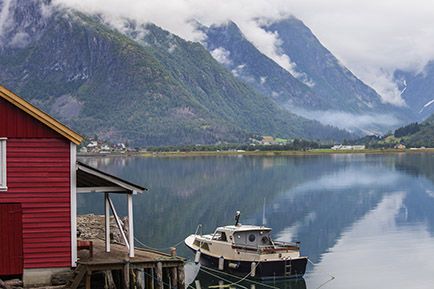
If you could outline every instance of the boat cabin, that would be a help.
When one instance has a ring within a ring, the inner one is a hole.
[[[236,246],[254,248],[256,248],[273,245],[271,238],[271,228],[264,227],[260,226],[253,226],[241,225],[239,226],[229,226],[221,227],[217,228],[212,237],[212,240],[227,242],[231,243]]]

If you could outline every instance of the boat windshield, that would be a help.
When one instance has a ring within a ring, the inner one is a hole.
[[[221,241],[225,241],[225,242],[227,241],[227,237],[225,232],[217,231],[216,231],[213,236],[212,239],[214,240]]]

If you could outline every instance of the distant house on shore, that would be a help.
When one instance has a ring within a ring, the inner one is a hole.
[[[105,193],[106,205],[109,192],[118,192],[127,194],[131,212],[129,210],[130,227],[132,231],[132,193],[141,192],[144,188],[127,182],[76,161],[76,151],[83,138],[75,132],[5,88],[0,85],[0,279],[4,276],[15,276],[23,278],[25,287],[35,284],[46,284],[50,282],[51,274],[76,266],[77,259],[76,202],[76,192]],[[134,257],[134,238],[131,234],[129,254]]]
[[[334,145],[334,146],[330,148],[333,150],[362,150],[366,149],[366,146],[364,145]]]
[[[265,145],[269,145],[274,144],[275,141],[273,137],[271,136],[263,136],[262,139],[261,144]]]
[[[396,146],[395,144],[395,149],[406,149],[406,146],[403,144],[397,144]]]

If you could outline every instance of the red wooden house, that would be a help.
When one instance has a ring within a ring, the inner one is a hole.
[[[22,275],[25,283],[47,283],[52,272],[73,267],[77,259],[76,230],[76,192],[106,192],[106,205],[110,201],[108,192],[122,192],[128,195],[130,214],[132,219],[132,194],[144,189],[140,187],[76,162],[76,146],[82,141],[82,137],[56,120],[0,85],[0,276]],[[132,225],[131,219],[130,247],[134,248]],[[130,251],[130,255],[134,256],[134,251]]]

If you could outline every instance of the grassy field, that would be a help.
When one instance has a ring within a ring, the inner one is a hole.
[[[168,152],[137,152],[122,154],[118,154],[114,153],[110,154],[79,154],[79,156],[93,156],[91,157],[99,156],[103,157],[108,156],[130,156],[153,157],[184,157],[207,156],[232,156],[236,155],[257,156],[306,156],[311,155],[344,154],[383,154],[406,153],[427,153],[425,152],[434,153],[434,148],[427,148],[425,149],[375,149],[353,150],[340,150],[322,149],[318,149],[303,151],[196,151],[182,152],[178,151]]]

